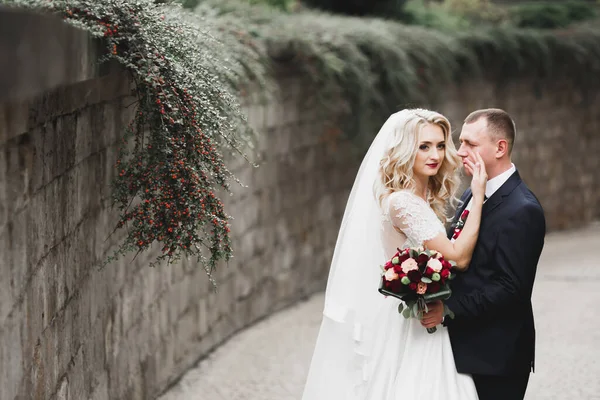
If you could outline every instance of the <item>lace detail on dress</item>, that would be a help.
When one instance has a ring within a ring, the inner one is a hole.
[[[403,190],[390,195],[387,211],[392,224],[403,232],[406,236],[407,240],[403,247],[415,247],[422,246],[424,242],[433,238],[439,234],[445,232],[444,226],[427,202],[408,190]]]

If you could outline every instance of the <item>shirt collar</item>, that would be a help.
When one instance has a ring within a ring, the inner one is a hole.
[[[511,163],[511,168],[499,175],[487,181],[486,187],[485,194],[487,198],[490,198],[513,174],[516,170],[515,165]]]

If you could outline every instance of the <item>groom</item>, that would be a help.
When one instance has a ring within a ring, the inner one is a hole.
[[[443,323],[448,327],[456,365],[458,372],[472,375],[480,400],[516,400],[524,398],[530,372],[534,369],[535,331],[531,297],[537,265],[544,243],[545,219],[541,205],[522,180],[511,161],[511,154],[515,138],[515,124],[505,111],[497,109],[486,109],[473,112],[465,120],[460,136],[459,156],[463,158],[463,165],[470,175],[465,159],[473,159],[473,153],[479,153],[484,161],[488,176],[479,237],[468,270],[458,274],[452,282],[453,295],[445,303],[455,315],[455,319],[443,318],[443,306],[438,302],[422,320],[422,324],[427,327]],[[463,195],[454,222],[470,205],[471,193],[468,189]],[[450,227],[449,238],[455,232]]]

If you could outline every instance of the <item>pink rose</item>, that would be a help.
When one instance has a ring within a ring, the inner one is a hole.
[[[416,261],[414,259],[410,258],[406,260],[401,264],[402,271],[405,273],[408,273],[409,271],[416,270],[418,269],[418,265]]]
[[[427,284],[422,282],[419,282],[417,285],[417,294],[425,294],[427,290]]]
[[[385,279],[388,281],[393,281],[398,279],[399,277],[399,275],[395,272],[393,268],[389,268],[385,273]]]

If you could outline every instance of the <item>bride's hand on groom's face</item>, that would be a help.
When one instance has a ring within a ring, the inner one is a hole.
[[[480,154],[478,153],[473,153],[474,159],[475,157],[475,162],[471,161],[468,157],[465,161],[465,168],[468,168],[468,170],[472,176],[471,187],[472,193],[474,197],[479,197],[484,198],[486,184],[487,182],[487,174],[485,164]]]
[[[444,310],[443,304],[440,300],[427,305],[428,309],[428,313],[424,313],[421,323],[425,328],[432,328],[442,323]]]

